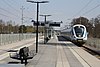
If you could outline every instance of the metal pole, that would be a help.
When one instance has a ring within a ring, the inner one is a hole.
[[[36,29],[37,27],[36,34],[36,53],[38,53],[38,26],[39,22],[38,22],[39,10],[39,3],[48,3],[48,1],[39,1],[41,2],[37,1],[33,1],[27,0],[27,2],[36,3],[37,3],[37,24]]]
[[[44,30],[44,44],[46,44],[47,40],[47,29],[46,24],[48,24],[46,20],[48,16],[52,16],[50,15],[39,15],[42,16],[45,18],[44,23],[45,23]]]
[[[44,44],[46,44],[46,38],[47,36],[46,27],[45,25],[45,29],[44,27],[45,31],[44,29],[45,32],[44,37]],[[45,19],[45,24],[46,26],[46,15],[45,17],[44,15]]]
[[[38,26],[39,22],[38,21],[39,9],[39,3],[37,1],[37,22],[36,33],[36,53],[38,53]]]

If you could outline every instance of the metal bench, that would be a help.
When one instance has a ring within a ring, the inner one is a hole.
[[[27,64],[27,61],[28,59],[32,59],[36,54],[35,53],[34,50],[31,50],[30,52],[28,47],[23,47],[23,48],[21,48],[20,50],[15,52],[13,51],[9,55],[10,55],[10,58],[14,59],[21,60],[21,63],[23,63],[24,60],[26,65]],[[14,52],[14,53],[13,53]]]

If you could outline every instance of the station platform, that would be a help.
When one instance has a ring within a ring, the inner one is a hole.
[[[81,48],[76,46],[70,42],[60,41],[58,41],[58,39],[56,36],[50,40],[47,44],[43,44],[41,41],[39,44],[39,50],[37,55],[30,61],[29,62],[26,66],[27,67],[100,67],[100,60],[90,54]]]
[[[28,61],[27,65],[24,67],[100,67],[100,60],[98,59],[94,56],[90,54],[86,51],[84,50],[80,47],[78,47],[72,43],[68,41],[59,41],[58,37],[56,36],[52,38],[47,42],[49,43],[45,44],[43,43],[43,39],[41,40],[39,40],[38,51],[38,53],[32,58],[34,59],[28,60]],[[12,64],[19,64],[17,65],[21,64],[20,61],[7,57],[4,58],[0,60],[0,64],[9,64],[7,65]],[[34,49],[35,51],[35,40],[33,44],[32,39],[31,41],[30,39],[30,43],[27,43],[26,46],[27,46],[31,49]],[[29,42],[29,41],[28,41],[24,42],[24,43]],[[25,44],[22,45],[25,46]],[[20,46],[22,47],[21,44]]]

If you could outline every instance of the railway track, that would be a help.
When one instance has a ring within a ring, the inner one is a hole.
[[[82,45],[84,46],[80,47],[86,51],[99,59],[100,59],[100,53],[99,52],[92,49],[84,45]]]
[[[90,48],[87,46],[84,45],[81,48],[84,49],[86,51],[97,58],[100,59],[100,51],[97,50],[94,50]],[[68,41],[67,38],[64,37],[64,36],[61,36],[61,39],[64,39],[64,41]],[[66,40],[65,40],[66,39]],[[76,45],[77,46],[77,45]]]

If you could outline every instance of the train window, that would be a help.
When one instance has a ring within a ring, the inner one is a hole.
[[[77,37],[82,37],[84,33],[84,27],[80,26],[81,27],[75,26],[77,27],[74,27],[75,32]]]

